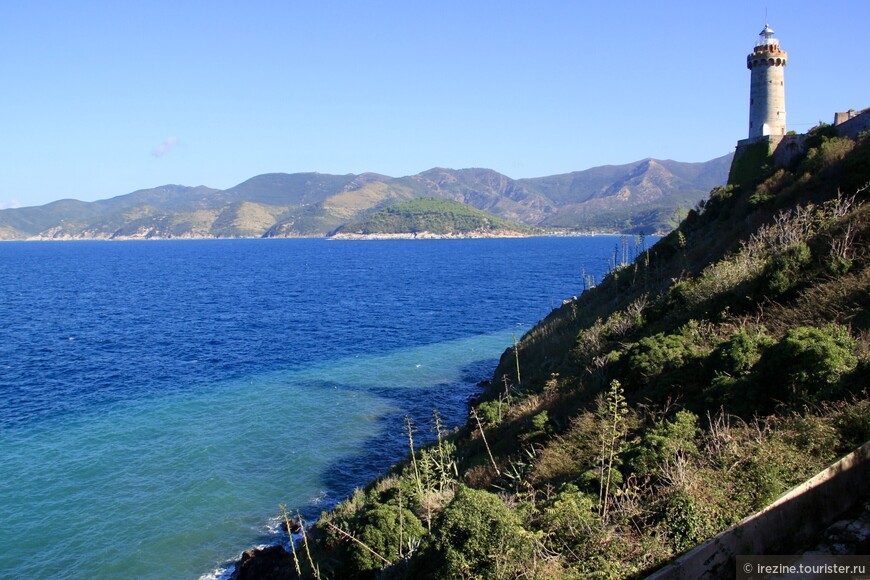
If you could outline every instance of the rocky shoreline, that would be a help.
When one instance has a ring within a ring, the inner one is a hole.
[[[18,239],[0,239],[0,242],[16,242],[28,241],[47,242],[92,241],[155,241],[178,240],[220,240],[243,239],[316,239],[339,240],[433,240],[456,239],[499,239],[561,236],[576,236],[620,235],[620,232],[593,231],[586,232],[557,230],[527,233],[497,230],[490,232],[477,232],[440,234],[426,231],[414,233],[376,233],[372,234],[342,233],[331,236],[272,236],[265,238],[258,236],[240,236],[228,237],[207,235],[133,236],[111,236],[105,235],[83,236],[58,236],[54,237],[40,236]],[[660,232],[652,235],[661,235]]]

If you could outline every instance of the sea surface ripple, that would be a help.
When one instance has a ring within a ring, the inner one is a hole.
[[[491,373],[503,349],[561,301],[582,291],[584,273],[601,277],[620,239],[612,237],[566,237],[493,240],[366,241],[286,240],[0,243],[0,555],[0,577],[139,578],[194,578],[225,565],[248,546],[275,541],[274,519],[282,502],[311,519],[404,455],[401,421],[410,414],[425,439],[432,410],[436,407],[451,425],[464,421],[466,400]]]

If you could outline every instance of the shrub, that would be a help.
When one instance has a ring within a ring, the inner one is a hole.
[[[811,261],[812,256],[809,246],[804,242],[799,242],[774,256],[766,269],[765,275],[766,285],[771,293],[778,296],[795,287],[801,279],[804,269]]]
[[[830,419],[811,414],[791,416],[785,419],[781,428],[781,436],[784,442],[796,450],[802,455],[817,457],[822,464],[827,464],[835,460],[840,443],[840,436],[836,427]]]
[[[765,348],[775,343],[774,339],[765,334],[764,326],[750,330],[742,329],[737,331],[715,349],[709,360],[714,375],[704,390],[706,407],[726,406],[730,412],[751,416],[759,406],[763,407],[769,402],[769,394],[763,391],[766,387],[759,388],[755,381],[754,370]]]
[[[452,502],[443,512],[435,533],[436,546],[443,556],[444,568],[444,577],[459,578],[495,578],[510,577],[524,570],[532,557],[532,544],[528,535],[521,526],[516,515],[495,495],[485,491],[461,487]]]
[[[788,489],[812,476],[827,464],[827,458],[821,458],[809,452],[809,448],[801,448],[796,445],[797,435],[788,424],[772,429],[770,424],[755,423],[760,433],[767,432],[760,441],[750,442],[741,450],[737,452],[740,461],[735,464],[735,469],[725,472],[725,476],[742,496],[740,501],[752,511],[761,509],[768,505]],[[830,441],[830,431],[823,437]]]
[[[676,490],[669,496],[665,514],[665,520],[669,536],[676,552],[682,552],[694,546],[707,538],[711,531],[712,526],[708,516],[704,511],[702,506],[692,495],[682,490]]]
[[[866,131],[859,136],[859,140],[856,146],[843,161],[843,168],[842,187],[843,191],[850,193],[854,192],[860,189],[867,183],[870,178],[870,132]],[[867,193],[865,189],[864,193],[865,197]]]
[[[780,396],[780,400],[797,404],[820,402],[841,395],[840,382],[841,377],[855,368],[858,362],[855,353],[856,343],[846,328],[832,325],[823,328],[799,327],[790,330],[782,340],[768,349],[759,364],[761,382],[772,387],[771,395]]]
[[[834,136],[825,136],[818,146],[808,150],[807,155],[800,169],[805,172],[813,174],[818,174],[840,162],[855,146],[855,142],[851,139]]]
[[[641,444],[636,450],[636,455],[630,463],[639,475],[659,475],[664,467],[678,458],[694,458],[699,454],[695,439],[698,429],[697,416],[689,411],[681,410],[676,415],[672,421],[665,421],[659,422],[645,432]]]
[[[399,558],[400,544],[407,548],[409,540],[422,538],[425,533],[422,523],[411,511],[391,504],[376,504],[361,514],[356,523],[356,538],[391,562]],[[350,556],[355,568],[362,572],[379,570],[385,566],[383,562],[373,554],[357,544],[353,543],[349,546]]]
[[[540,524],[543,530],[552,535],[552,544],[560,548],[567,545],[575,552],[581,552],[596,530],[601,524],[597,511],[597,499],[580,491],[576,486],[568,484],[542,509]]]
[[[535,415],[532,419],[532,426],[535,433],[544,433],[549,432],[549,417],[548,412],[545,410]]]
[[[491,426],[495,426],[499,424],[502,418],[507,411],[507,406],[499,401],[492,400],[480,403],[477,408],[477,414],[483,424]]]
[[[600,426],[593,413],[585,412],[573,418],[569,427],[561,436],[554,437],[545,447],[538,452],[536,461],[531,477],[534,482],[567,480],[577,477],[595,464],[597,455],[600,451]]]
[[[833,421],[839,432],[845,449],[851,450],[870,440],[870,400],[865,392],[863,398],[858,399],[851,403],[837,405],[833,414]]]
[[[583,472],[575,481],[581,489],[586,492],[599,494],[606,483],[608,472],[598,465]],[[610,483],[610,487],[614,489],[619,489],[626,481],[618,467],[622,464],[620,460],[617,465],[609,471]]]
[[[667,370],[671,370],[681,367],[691,355],[690,349],[683,337],[679,335],[666,335],[662,332],[650,337],[643,338],[629,349],[626,362],[630,373],[645,383],[651,378],[662,373]]]
[[[825,123],[820,123],[820,124],[810,129],[807,133],[804,145],[808,150],[811,149],[820,147],[824,142],[830,139],[837,138],[839,135],[839,131],[836,126]]]
[[[794,180],[794,176],[785,169],[781,168],[763,182],[756,187],[754,193],[750,196],[749,201],[751,205],[760,205],[774,198],[779,191],[791,184]]]
[[[743,251],[707,266],[697,278],[677,283],[670,290],[669,299],[675,307],[686,306],[692,309],[702,307],[708,315],[733,305],[746,295],[746,288],[762,271],[765,262],[748,251]]]
[[[768,346],[774,342],[764,334],[764,329],[760,328],[757,332],[752,332],[742,329],[738,330],[725,342],[718,347],[712,357],[716,370],[734,377],[746,376],[761,357],[761,348]]]
[[[732,413],[746,413],[751,414],[755,406],[744,401],[736,405],[732,404],[738,397],[741,393],[745,393],[750,390],[748,380],[735,377],[724,373],[716,372],[704,392],[703,402],[707,408],[714,408],[721,405],[728,409]]]
[[[734,157],[728,179],[728,183],[736,188],[749,188],[760,181],[765,178],[770,171],[771,158],[769,154],[767,143],[755,143],[744,148],[740,156]]]
[[[727,217],[733,205],[729,201],[734,195],[734,185],[728,185],[726,186],[717,186],[711,190],[708,201],[703,202],[702,215],[708,224],[721,217]]]

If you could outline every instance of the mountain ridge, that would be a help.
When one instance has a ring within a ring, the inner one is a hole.
[[[371,172],[337,175],[313,172],[295,173],[267,173],[254,176],[228,189],[168,184],[92,202],[61,200],[40,206],[0,210],[0,239],[71,239],[267,237],[324,237],[341,226],[396,203],[425,198],[451,200],[527,226],[578,231],[605,231],[641,234],[668,230],[676,224],[674,217],[678,208],[688,209],[702,199],[713,186],[726,183],[730,154],[706,162],[690,163],[648,158],[628,164],[603,166],[564,174],[534,178],[514,179],[489,168],[454,169],[435,167],[411,176],[393,177]]]

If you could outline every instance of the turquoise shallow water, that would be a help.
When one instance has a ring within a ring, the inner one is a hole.
[[[244,546],[241,537],[268,541],[266,525],[282,501],[302,507],[332,500],[321,474],[328,469],[341,469],[342,462],[361,453],[369,438],[391,437],[401,441],[401,432],[384,432],[381,418],[400,409],[389,399],[369,392],[386,382],[390,389],[429,389],[446,382],[455,383],[459,367],[497,356],[511,336],[501,333],[397,351],[385,355],[353,357],[301,371],[277,372],[234,380],[193,392],[138,399],[115,407],[45,422],[37,428],[12,430],[4,435],[0,461],[0,503],[10,509],[3,523],[21,539],[3,547],[5,558],[18,563],[16,572],[32,577],[63,577],[71,570],[95,571],[107,576],[194,577],[216,566],[215,554],[232,555]],[[358,385],[353,391],[338,385]]]
[[[249,546],[275,541],[274,524],[280,502],[314,517],[403,455],[402,418],[409,413],[422,428],[435,407],[454,425],[464,418],[464,404],[507,346],[562,298],[578,293],[581,270],[603,272],[614,238],[547,238],[503,241],[350,243],[315,240],[274,241],[15,244],[0,245],[3,326],[0,335],[0,577],[75,578],[151,577],[195,578],[220,568]]]

